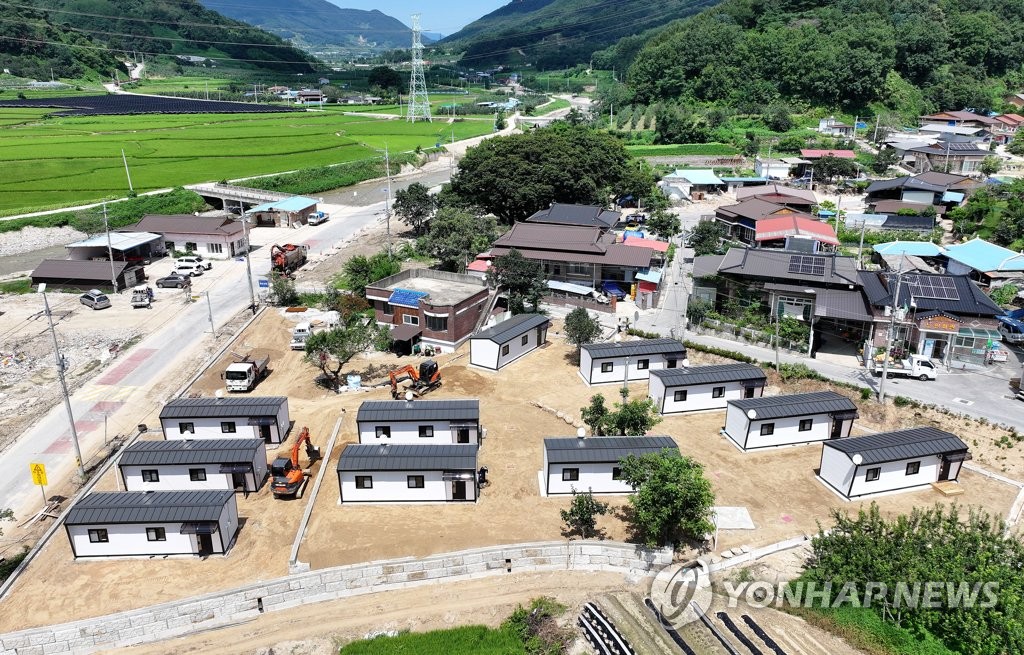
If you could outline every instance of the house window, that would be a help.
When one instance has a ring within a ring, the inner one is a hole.
[[[919,460],[914,462],[909,462],[906,466],[906,475],[917,475],[920,470],[920,464]]]
[[[419,428],[419,438],[433,438],[434,434],[434,429],[432,425],[420,425]]]
[[[388,302],[385,301],[381,303],[381,310],[384,316],[393,316],[394,312],[393,306]]]
[[[590,276],[592,269],[590,264],[578,263],[568,263],[568,274],[571,275]]]
[[[402,316],[404,324],[418,326],[419,324],[419,316],[406,314]]]
[[[158,471],[154,469],[150,470],[145,469],[141,471],[141,473],[143,482],[159,482],[159,475]]]
[[[687,390],[678,390],[674,392],[674,402],[685,402],[687,399]]]
[[[721,386],[722,387],[714,387],[712,391],[712,398],[720,398],[724,397],[725,387]]]
[[[620,467],[613,467],[612,472],[612,480],[622,480],[622,472]]]
[[[562,481],[579,481],[579,468],[564,468],[562,472]]]
[[[601,373],[609,373],[613,372],[614,366],[614,362],[606,362],[601,364]]]
[[[799,423],[799,432],[807,431],[811,431],[813,424],[813,419],[801,419]]]
[[[109,541],[108,533],[107,529],[89,529],[88,532],[89,541],[92,543],[108,543]]]
[[[235,422],[221,422],[221,429],[222,433],[236,433],[236,426]]]
[[[774,423],[766,423],[761,425],[760,430],[760,436],[769,436],[774,434]]]
[[[426,318],[428,330],[438,332],[446,332],[448,329],[448,317],[441,317],[427,316]]]
[[[208,243],[207,246],[207,251],[212,254],[221,254],[223,250],[223,245],[218,243]]]
[[[645,370],[649,369],[649,359],[641,359],[637,361],[637,370]]]
[[[870,468],[866,470],[866,474],[865,479],[868,482],[877,481],[880,476],[880,467],[876,467],[874,468]]]
[[[373,489],[373,483],[372,476],[355,476],[355,485],[357,489]]]
[[[376,426],[375,431],[376,438],[391,438],[391,430],[390,426]]]
[[[194,423],[190,422],[179,422],[179,432],[183,434],[186,433],[195,434]]]
[[[502,346],[501,351],[501,356],[506,356],[510,353],[510,348],[508,344],[506,344]]]
[[[207,481],[207,473],[206,469],[202,468],[190,468],[189,473],[190,481],[196,482],[197,481]]]
[[[413,489],[423,489],[425,485],[424,484],[424,475],[408,475],[407,478],[407,484],[408,488]]]
[[[147,541],[166,541],[166,533],[165,528],[161,527],[146,528]]]
[[[523,335],[521,339],[521,346],[525,346],[528,345],[529,341],[529,335]]]
[[[188,252],[195,252],[197,249],[197,243],[193,242],[186,242],[185,245],[185,251]]]
[[[673,369],[677,368],[677,360],[675,359],[670,359],[666,360],[666,368],[671,369]]]

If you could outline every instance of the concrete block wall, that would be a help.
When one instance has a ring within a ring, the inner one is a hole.
[[[427,557],[386,560],[306,572],[225,591],[96,618],[4,634],[0,634],[0,655],[47,655],[51,653],[81,654],[162,640],[255,618],[263,613],[284,610],[301,605],[334,600],[362,594],[516,573],[557,570],[618,572],[635,577],[649,575],[672,562],[672,550],[651,550],[625,543],[578,541],[574,542],[544,542],[482,548]]]

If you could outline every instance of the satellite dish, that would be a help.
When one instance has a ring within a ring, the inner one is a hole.
[[[688,358],[684,358],[682,361],[682,364],[683,368],[688,368],[689,366],[689,362]]]
[[[406,391],[405,395],[405,399],[410,402],[414,399],[414,395],[412,391]]]
[[[222,398],[225,392],[221,389],[219,389],[215,391],[215,396],[218,398]]]
[[[858,453],[853,455],[852,460],[854,464],[860,466],[863,462],[863,458],[861,454]]]
[[[757,417],[757,413],[755,409],[749,409],[746,414],[747,414],[748,418],[752,420],[756,418]]]
[[[584,438],[586,435],[586,430],[584,427],[580,427],[577,431],[577,436],[580,438]]]

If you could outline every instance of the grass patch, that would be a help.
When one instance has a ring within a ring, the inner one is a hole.
[[[919,635],[882,620],[871,608],[844,607],[826,610],[802,608],[785,608],[787,612],[797,615],[813,625],[840,637],[852,646],[873,655],[957,655],[957,652],[949,649],[936,637],[926,631]]]
[[[348,186],[370,179],[382,177],[386,174],[383,158],[344,163],[336,166],[303,169],[293,173],[277,176],[252,179],[245,182],[245,186],[272,191],[304,195],[312,194]],[[398,174],[403,164],[412,162],[416,156],[411,154],[402,154],[391,158],[390,162],[391,174]]]
[[[510,655],[525,654],[525,649],[520,639],[507,629],[496,630],[481,626],[469,626],[425,633],[408,633],[393,637],[384,636],[349,644],[341,648],[340,655],[420,655],[427,654],[464,655]]]
[[[138,197],[108,205],[108,220],[111,230],[137,222],[146,214],[188,214],[206,209],[206,203],[197,193],[183,189],[176,189],[168,193]],[[66,212],[0,221],[0,233],[20,230],[28,225],[41,228],[71,226],[83,232],[94,233],[102,231],[102,210],[95,209],[76,213]]]
[[[642,145],[626,146],[627,151],[633,155],[642,157],[651,156],[731,156],[739,153],[738,149],[728,144],[716,143],[708,143],[704,144],[681,144],[659,145]]]
[[[558,110],[569,108],[571,105],[569,101],[561,98],[556,98],[547,104],[537,107],[534,111],[534,116],[542,116]]]
[[[31,293],[31,279],[27,278],[22,278],[3,282],[0,282],[0,293],[21,294]]]
[[[8,578],[27,555],[29,551],[29,547],[25,547],[21,552],[3,560],[0,564],[0,582],[4,581]]]

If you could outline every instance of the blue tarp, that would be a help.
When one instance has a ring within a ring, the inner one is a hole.
[[[418,308],[419,300],[428,296],[429,294],[425,292],[416,291],[398,288],[393,291],[388,300],[389,304],[413,308]]]
[[[623,298],[628,295],[615,281],[603,281],[601,287],[603,292],[618,298]]]
[[[1001,316],[997,317],[1000,322],[1012,328],[1019,333],[1024,334],[1024,322],[1015,319],[1008,316]]]
[[[958,203],[964,201],[965,194],[958,192],[946,191],[942,197],[941,202],[946,203],[951,203],[953,202]]]
[[[626,230],[624,233],[624,237],[635,238],[640,238],[642,239],[646,237],[642,231],[641,231]]]

